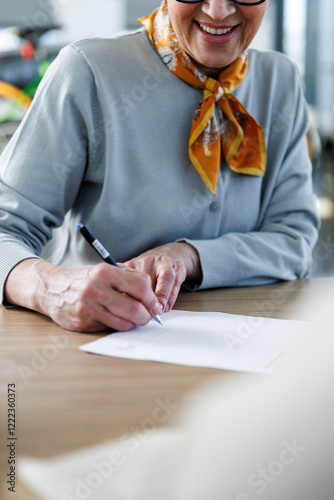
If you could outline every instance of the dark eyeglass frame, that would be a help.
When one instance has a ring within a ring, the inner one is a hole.
[[[259,5],[265,2],[265,0],[258,0],[253,3],[245,2],[237,0],[229,0],[231,1],[235,4],[245,6],[254,6]],[[175,0],[182,3],[187,3],[191,4],[200,3],[204,1],[205,0]]]

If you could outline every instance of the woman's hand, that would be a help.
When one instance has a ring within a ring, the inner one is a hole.
[[[199,256],[195,248],[184,242],[168,244],[152,249],[125,263],[130,268],[139,270],[148,274],[151,278],[152,286],[156,296],[161,304],[165,313],[173,307],[176,300],[182,284],[186,279],[195,282],[200,282],[202,276]]]
[[[106,330],[110,328],[122,331],[130,329],[137,325],[144,325],[150,321],[152,315],[161,314],[162,309],[152,289],[150,277],[145,273],[123,266],[119,268],[103,263],[74,270],[60,268],[42,260],[30,259],[19,263],[11,272],[8,277],[5,288],[6,300],[11,303],[32,309],[47,315],[63,328],[75,331],[89,332]]]

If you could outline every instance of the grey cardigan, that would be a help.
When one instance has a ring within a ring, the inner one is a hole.
[[[21,260],[39,255],[53,263],[66,267],[77,267],[99,262],[99,258],[83,239],[76,227],[78,221],[84,222],[118,261],[125,261],[152,247],[171,241],[187,241],[199,251],[204,278],[199,288],[263,284],[278,280],[290,280],[305,277],[309,272],[319,223],[312,186],[306,136],[308,120],[302,85],[296,67],[280,53],[249,50],[249,67],[246,77],[234,94],[264,128],[268,152],[267,170],[263,178],[232,173],[222,159],[216,197],[209,192],[191,164],[188,155],[188,140],[193,113],[203,93],[177,78],[165,66],[148,39],[145,29],[112,39],[93,39],[81,41],[64,48],[45,76],[32,105],[15,135],[0,158],[0,281],[1,291],[9,271]]]

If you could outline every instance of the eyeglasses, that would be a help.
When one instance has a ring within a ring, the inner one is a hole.
[[[246,0],[242,1],[236,0],[229,0],[231,1],[235,4],[245,6],[253,6],[258,5],[264,3],[265,0]],[[175,0],[182,3],[187,3],[192,4],[196,3],[200,3],[204,0]]]

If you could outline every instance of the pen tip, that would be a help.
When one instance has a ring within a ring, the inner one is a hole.
[[[159,323],[159,324],[163,326],[163,323],[161,319],[158,315],[152,317]]]
[[[83,227],[83,225],[80,221],[78,224],[77,222],[77,226],[79,229]]]

